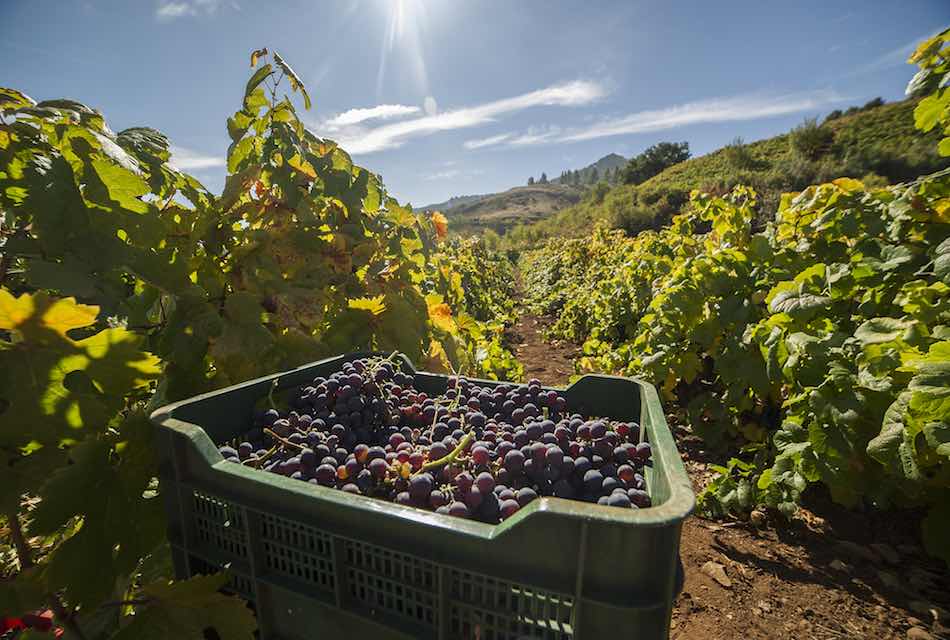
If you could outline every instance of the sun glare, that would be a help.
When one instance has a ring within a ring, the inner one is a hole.
[[[426,26],[427,14],[423,0],[394,0],[387,3],[389,12],[388,26],[382,40],[376,87],[378,97],[383,94],[385,81],[391,56],[396,56],[396,64],[406,67],[417,91],[424,96],[428,95],[428,79],[422,41],[422,37]]]

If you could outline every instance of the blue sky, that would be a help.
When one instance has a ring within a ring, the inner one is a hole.
[[[216,191],[222,186],[228,140],[224,121],[240,104],[251,49],[267,46],[280,52],[307,84],[315,106],[304,118],[316,133],[340,140],[357,162],[381,174],[393,195],[418,206],[456,195],[504,190],[544,171],[551,177],[615,151],[628,157],[661,140],[688,140],[695,156],[713,150],[739,135],[750,141],[785,131],[807,117],[874,98],[900,99],[913,70],[904,61],[916,42],[950,24],[950,4],[944,0],[747,2],[546,2],[530,0],[312,0],[308,2],[229,0],[0,0],[0,50],[5,61],[0,83],[23,90],[37,99],[72,97],[102,110],[114,131],[140,124],[166,132],[176,147],[176,161]]]

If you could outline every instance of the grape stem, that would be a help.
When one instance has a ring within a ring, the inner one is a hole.
[[[271,409],[277,410],[273,395],[279,383],[279,378],[275,378],[272,382],[268,394],[268,401],[270,405]]]
[[[303,451],[306,447],[292,442],[283,438],[276,433],[272,430],[268,428],[264,428],[264,433],[268,434],[274,439],[278,441],[284,445],[295,448],[300,451]]]
[[[262,456],[254,460],[248,459],[242,462],[243,465],[251,466],[257,468],[275,454],[278,449],[278,445],[274,445]]]
[[[472,441],[474,437],[474,432],[470,430],[463,437],[457,446],[450,453],[443,457],[434,461],[430,461],[422,465],[418,471],[412,475],[418,475],[428,470],[444,466],[453,463],[464,450]]]

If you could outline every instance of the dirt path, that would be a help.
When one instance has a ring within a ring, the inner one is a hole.
[[[684,524],[680,550],[687,580],[674,608],[670,638],[677,640],[747,640],[771,638],[864,639],[898,639],[925,640],[950,637],[950,576],[940,562],[925,557],[918,544],[914,517],[864,514],[842,510],[820,494],[814,496],[793,523],[767,522],[760,527],[738,522],[715,522],[692,516]],[[580,352],[575,344],[544,341],[540,331],[552,321],[523,311],[509,338],[528,378],[536,377],[546,384],[565,384],[573,371],[572,361]],[[671,424],[695,488],[698,492],[710,479],[709,464],[720,462],[709,455],[687,426]]]

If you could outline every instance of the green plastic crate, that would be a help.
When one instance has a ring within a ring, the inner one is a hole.
[[[491,525],[345,493],[224,461],[216,447],[247,431],[254,407],[269,391],[273,378],[279,378],[278,390],[294,388],[339,369],[345,361],[375,354],[360,353],[332,358],[169,405],[151,415],[159,433],[160,470],[176,573],[181,578],[226,568],[231,576],[229,590],[247,599],[257,614],[263,640],[309,640],[339,638],[477,640],[637,638],[641,640],[667,638],[673,600],[683,585],[679,549],[682,522],[694,507],[694,497],[654,387],[637,379],[586,375],[563,391],[573,412],[640,422],[642,437],[652,444],[653,464],[644,474],[654,507],[628,510],[549,497],[538,498],[501,524]],[[407,359],[402,369],[414,372],[416,387],[431,394],[446,390],[446,376],[414,371]],[[499,383],[477,381],[484,387]]]

